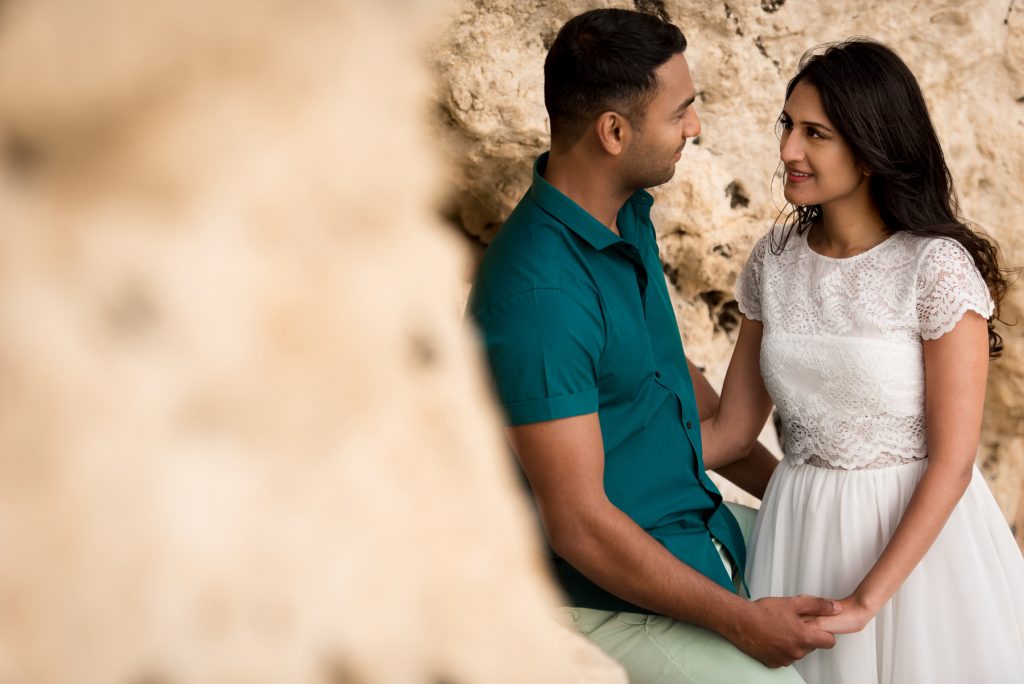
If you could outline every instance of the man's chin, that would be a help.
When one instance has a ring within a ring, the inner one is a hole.
[[[676,172],[676,164],[673,162],[659,169],[647,169],[642,173],[637,173],[632,179],[631,187],[638,189],[650,189],[664,184],[670,181],[674,176]]]
[[[675,163],[662,174],[656,178],[652,178],[652,182],[650,184],[643,186],[646,188],[653,188],[667,183],[674,177],[676,170]]]

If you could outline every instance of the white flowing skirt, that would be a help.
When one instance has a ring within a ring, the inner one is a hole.
[[[1024,558],[980,472],[976,468],[971,483],[928,553],[871,623],[859,633],[838,636],[835,649],[814,651],[795,665],[808,684],[1001,684],[1024,681]],[[927,464],[927,460],[883,469],[844,471],[790,463],[783,458],[769,484],[749,542],[747,576],[752,598],[806,594],[839,599],[850,595],[880,555],[896,527]]]

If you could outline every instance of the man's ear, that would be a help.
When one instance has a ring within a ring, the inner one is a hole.
[[[627,146],[632,133],[629,121],[622,115],[614,111],[606,111],[599,116],[595,123],[595,130],[599,143],[606,152],[614,156],[620,155]]]

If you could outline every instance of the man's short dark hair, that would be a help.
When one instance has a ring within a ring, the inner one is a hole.
[[[654,71],[675,55],[685,51],[686,39],[679,28],[652,14],[620,9],[599,9],[586,12],[571,19],[562,27],[548,52],[544,67],[544,94],[551,127],[552,146],[572,146],[582,137],[588,125],[603,112],[613,110],[623,114],[635,125],[641,125],[644,110],[656,91],[657,81]]]

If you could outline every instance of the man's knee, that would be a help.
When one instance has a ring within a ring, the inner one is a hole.
[[[574,624],[580,632],[622,665],[629,675],[631,684],[780,684],[802,684],[802,680],[793,668],[771,669],[742,652],[724,638],[705,629],[660,616],[602,611],[576,608],[571,609]]]

